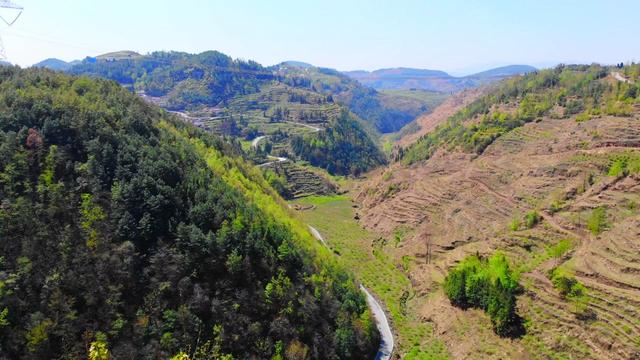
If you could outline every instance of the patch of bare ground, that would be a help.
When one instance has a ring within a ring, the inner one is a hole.
[[[640,176],[632,175],[615,178],[606,175],[611,156],[631,152],[640,154],[640,121],[636,113],[632,118],[603,116],[579,123],[571,119],[543,119],[516,129],[499,138],[480,155],[440,151],[427,161],[409,166],[396,163],[372,174],[359,184],[356,193],[362,225],[392,239],[397,229],[413,229],[397,247],[390,247],[387,251],[397,258],[411,258],[410,276],[416,290],[428,295],[421,312],[424,321],[432,324],[454,358],[553,358],[640,359],[640,195]],[[451,306],[441,291],[441,284],[449,269],[470,253],[489,254],[498,249],[506,251],[515,268],[522,269],[521,282],[525,290],[519,297],[520,314],[527,320],[527,336],[517,340],[503,339],[493,334],[489,320],[482,312],[461,310]],[[586,302],[580,306],[570,299],[563,298],[550,280],[550,271],[560,266],[586,287]],[[588,229],[589,215],[598,207],[606,208],[606,221],[600,234],[595,235]],[[512,224],[523,219],[525,214],[533,211],[540,215],[542,221],[530,229],[525,229],[524,222],[515,231]],[[573,247],[560,258],[550,258],[549,249],[562,240],[569,240]],[[422,123],[427,132],[435,127],[426,116]],[[455,109],[443,109],[451,114]]]

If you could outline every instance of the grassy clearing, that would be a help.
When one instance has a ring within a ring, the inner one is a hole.
[[[397,346],[396,351],[405,359],[444,359],[449,358],[444,344],[435,337],[431,326],[422,322],[415,314],[424,299],[416,298],[409,280],[398,265],[386,254],[383,247],[372,245],[382,243],[376,235],[361,228],[353,218],[354,214],[351,201],[345,196],[317,196],[297,200],[295,203],[317,206],[314,210],[300,212],[302,220],[313,226],[320,232],[331,247],[340,257],[344,264],[354,272],[360,281],[378,297],[386,307],[396,338]]]

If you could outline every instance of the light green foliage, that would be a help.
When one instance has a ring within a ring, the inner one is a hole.
[[[553,200],[549,206],[549,210],[552,214],[561,211],[565,206],[565,202],[562,200]]]
[[[110,360],[110,355],[105,335],[99,332],[96,335],[96,340],[91,343],[88,356],[89,360]]]
[[[8,310],[9,309],[5,307],[0,313],[0,327],[3,327],[9,325],[9,322],[7,318],[9,313]],[[1,291],[0,293],[1,295]]]
[[[541,218],[538,212],[536,211],[531,211],[525,215],[525,225],[527,229],[530,229],[537,225],[540,222]]]
[[[598,235],[607,228],[606,209],[603,207],[599,207],[593,210],[592,210],[587,220],[587,227],[590,232],[594,235]]]
[[[629,174],[636,174],[640,173],[640,154],[633,152],[628,152],[620,154],[611,156],[611,163],[607,172],[609,176],[620,177],[625,176]]]
[[[572,248],[572,244],[571,240],[567,239],[565,239],[560,241],[555,245],[547,249],[547,254],[551,257],[556,258],[560,258],[565,254]]]
[[[190,360],[190,359],[189,355],[183,352],[180,352],[173,356],[172,356],[170,360]]]
[[[579,317],[583,319],[588,319],[593,318],[593,313],[588,309],[589,301],[588,291],[585,286],[578,281],[568,270],[560,268],[556,268],[550,274],[553,285],[559,292],[562,298],[569,300],[573,306],[573,312]]]
[[[584,112],[576,116],[575,121],[579,123],[581,122],[585,122],[591,120],[591,116],[588,112]]]
[[[617,177],[621,177],[626,175],[626,163],[625,159],[621,158],[615,160],[609,169],[608,174],[610,176]]]
[[[408,272],[410,269],[411,262],[413,258],[407,255],[403,255],[405,256],[402,256],[402,266],[404,271]]]
[[[49,319],[44,319],[36,324],[28,330],[27,334],[26,332],[27,347],[32,353],[38,348],[40,344],[47,340],[48,340],[50,327],[53,325],[53,321]]]
[[[102,209],[97,205],[93,204],[92,198],[91,194],[81,194],[81,209],[82,221],[81,226],[87,233],[87,238],[86,243],[87,247],[94,249],[98,246],[98,231],[96,228],[96,224],[106,218],[106,215]]]
[[[521,225],[521,221],[520,218],[515,218],[511,220],[509,224],[509,229],[512,231],[518,231]]]

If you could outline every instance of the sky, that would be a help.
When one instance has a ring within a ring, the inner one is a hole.
[[[548,67],[560,63],[614,63],[640,60],[640,20],[640,1],[636,0],[466,0],[227,0],[114,0],[108,1],[84,0],[11,0],[26,8],[13,27],[0,26],[0,33],[8,60],[25,67],[52,56],[68,61],[118,50],[132,50],[142,53],[158,50],[173,50],[191,52],[218,50],[235,58],[250,59],[269,66],[286,60],[306,61],[315,65],[345,70],[408,67],[443,70],[459,75],[509,64],[527,64],[539,67]],[[15,16],[15,12],[4,9],[0,13],[5,19]]]

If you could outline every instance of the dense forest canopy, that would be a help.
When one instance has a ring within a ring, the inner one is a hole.
[[[291,358],[362,359],[374,356],[379,338],[364,298],[351,277],[306,233],[306,229],[290,217],[257,169],[245,163],[232,147],[215,137],[172,118],[158,108],[149,105],[111,81],[72,77],[48,71],[0,68],[0,264],[0,353],[9,358],[84,358],[88,353],[109,353],[114,358],[225,358]],[[213,55],[209,61],[225,61]]]
[[[292,139],[292,148],[295,154],[305,160],[309,161],[312,165],[326,169],[330,174],[347,175],[345,174],[359,175],[386,162],[385,157],[350,113],[345,109],[338,118],[331,121],[327,129],[318,133],[304,136],[297,136]]]

